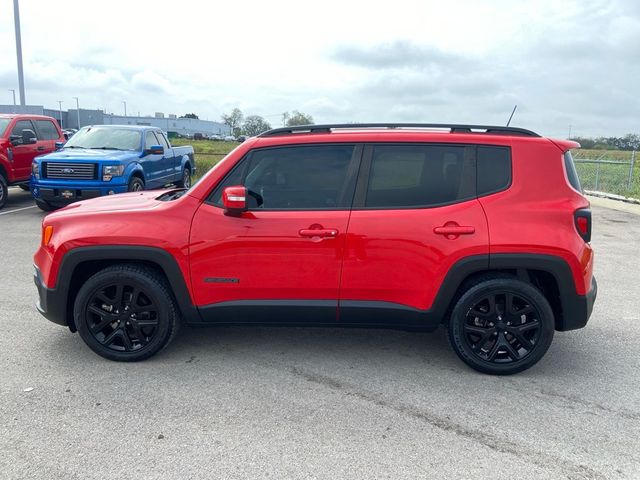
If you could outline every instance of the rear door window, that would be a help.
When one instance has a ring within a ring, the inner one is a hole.
[[[59,138],[58,130],[52,121],[48,120],[34,120],[37,128],[38,140],[53,140]]]
[[[511,157],[511,151],[509,147],[489,146],[477,146],[477,188],[478,196],[482,196],[501,191],[509,187],[511,183],[512,174]]]
[[[368,181],[364,203],[364,208],[414,208],[438,206],[463,201],[475,197],[475,164],[473,147],[454,145],[381,145],[373,147]]]

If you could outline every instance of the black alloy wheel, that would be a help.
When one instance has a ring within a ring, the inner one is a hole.
[[[450,322],[449,330],[452,346],[461,359],[474,368],[485,373],[500,374],[516,373],[532,366],[544,355],[552,340],[554,329],[554,318],[550,305],[544,296],[533,286],[515,279],[506,279],[502,278],[482,282],[468,290],[460,299],[454,308]]]
[[[176,333],[178,322],[177,308],[171,292],[163,277],[154,271],[141,266],[119,265],[98,272],[86,282],[80,290],[76,299],[74,310],[74,317],[78,331],[85,342],[97,353],[112,360],[127,361],[142,360],[156,353],[167,345]]]

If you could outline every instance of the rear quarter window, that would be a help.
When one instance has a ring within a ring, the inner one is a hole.
[[[583,192],[579,178],[576,169],[575,164],[570,151],[566,151],[564,155],[564,161],[567,177],[569,183],[573,188],[579,192]]]
[[[504,190],[510,186],[512,178],[512,172],[511,151],[509,147],[486,146],[477,146],[477,195],[480,196],[486,195]]]

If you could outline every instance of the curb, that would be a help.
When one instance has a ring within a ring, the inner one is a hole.
[[[619,201],[632,204],[640,205],[640,199],[631,198],[620,195],[603,192],[598,191],[584,190],[584,193],[591,196]]]

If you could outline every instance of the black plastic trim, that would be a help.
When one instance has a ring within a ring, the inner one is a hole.
[[[573,330],[584,327],[588,321],[597,295],[597,285],[594,277],[592,281],[592,286],[587,295],[578,295],[571,269],[565,260],[557,256],[538,254],[491,254],[489,265],[490,269],[523,269],[543,271],[553,275],[558,285],[562,314],[556,320],[556,330],[561,331]]]
[[[183,318],[188,323],[199,323],[201,320],[197,309],[194,305],[182,273],[174,257],[168,252],[157,247],[114,245],[79,247],[68,251],[62,259],[58,274],[55,288],[51,289],[47,288],[37,274],[35,279],[40,298],[38,310],[48,319],[55,323],[69,326],[70,330],[75,331],[71,312],[73,307],[69,301],[69,287],[76,268],[83,262],[108,260],[114,263],[118,261],[137,262],[143,262],[154,264],[164,272],[171,287]]]
[[[243,300],[222,302],[199,308],[203,322],[209,324],[277,324],[286,325],[323,324],[336,325],[338,300]]]

